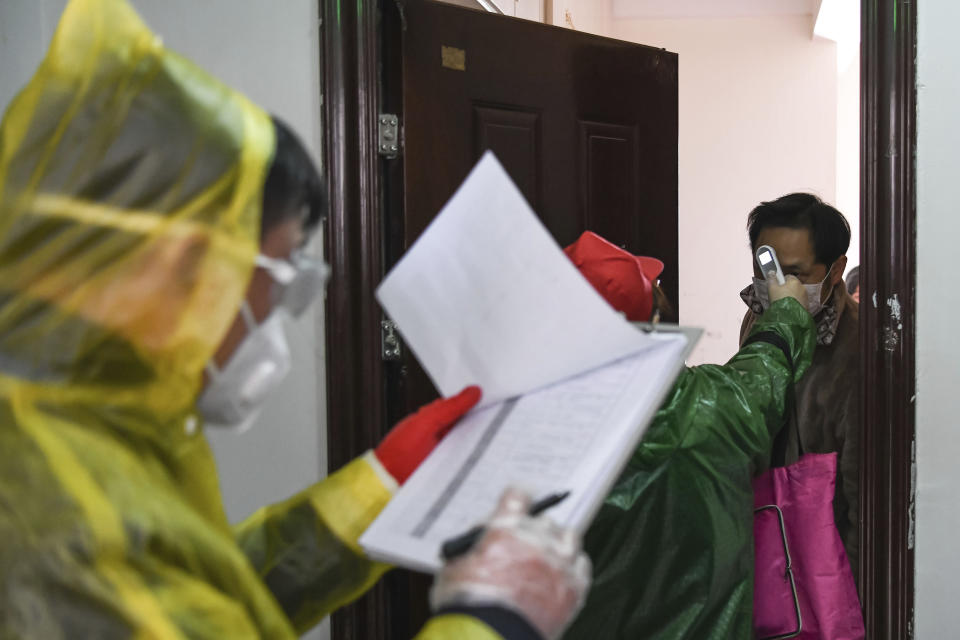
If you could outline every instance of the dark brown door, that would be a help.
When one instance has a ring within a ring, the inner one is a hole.
[[[675,304],[678,290],[677,159],[678,122],[677,55],[658,49],[429,1],[412,0],[405,3],[400,33],[396,91],[385,90],[385,99],[400,110],[404,133],[401,183],[387,197],[397,201],[387,207],[386,270],[412,244],[446,202],[485,150],[492,149],[561,247],[573,242],[583,230],[592,230],[635,253],[659,257],[666,265],[661,285]],[[401,415],[434,397],[434,390],[408,353],[397,380],[387,380],[403,388],[389,403]]]
[[[635,252],[661,257],[668,266],[663,278],[666,292],[676,301],[677,271],[677,55],[665,51],[522,20],[435,3],[410,1],[405,4],[405,28],[402,34],[402,115],[405,137],[403,161],[405,176],[402,246],[409,246],[433,218],[486,148],[494,151],[561,246],[573,241],[585,229],[591,229]]]
[[[401,115],[404,139],[402,158],[388,162],[385,180],[385,269],[389,269],[432,220],[486,149],[492,149],[561,247],[575,240],[583,230],[592,230],[635,253],[658,257],[667,265],[661,281],[671,301],[677,301],[677,142],[678,102],[676,53],[429,1],[411,0],[391,19],[391,8],[384,6],[383,100],[386,110]],[[427,578],[396,571],[386,579],[391,638],[410,638],[426,618]],[[388,424],[436,397],[436,391],[408,351],[400,362],[387,364],[385,371]]]

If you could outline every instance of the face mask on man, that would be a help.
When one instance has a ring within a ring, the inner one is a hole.
[[[218,369],[212,361],[207,364],[208,385],[197,402],[197,409],[208,425],[243,432],[248,430],[259,415],[268,397],[281,384],[291,368],[292,358],[284,333],[282,318],[285,314],[281,308],[275,311],[261,324],[257,324],[248,303],[244,301],[241,311],[249,332],[222,370]]]
[[[807,302],[806,307],[809,313],[813,316],[817,314],[824,308],[824,304],[821,300],[822,296],[822,290],[829,277],[832,269],[832,264],[823,280],[815,284],[802,284],[807,294]],[[770,307],[769,284],[765,279],[754,277],[753,282],[754,291],[764,311]]]
[[[263,323],[258,324],[246,299],[240,311],[247,328],[247,335],[222,370],[211,361],[207,365],[208,385],[198,400],[197,409],[208,425],[227,428],[240,432],[248,430],[259,415],[267,399],[281,384],[291,369],[292,358],[283,327],[283,317],[301,315],[322,289],[329,273],[329,267],[321,261],[296,254],[286,261],[261,255],[256,258],[257,266],[266,270],[274,281],[272,296],[275,309]]]

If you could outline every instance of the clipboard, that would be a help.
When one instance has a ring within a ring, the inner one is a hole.
[[[637,322],[631,323],[636,327],[642,331],[654,337],[658,334],[673,335],[681,333],[687,337],[687,344],[683,353],[683,361],[687,360],[697,345],[705,330],[699,327],[683,326],[677,324],[658,322]]]

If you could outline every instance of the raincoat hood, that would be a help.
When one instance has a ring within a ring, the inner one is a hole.
[[[274,147],[273,127],[266,113],[183,58],[169,51],[122,0],[72,0],[67,6],[48,53],[33,78],[11,104],[0,125],[0,393],[16,390],[52,402],[121,409],[134,407],[153,416],[157,423],[192,410],[203,370],[240,306],[258,248],[263,181]]]

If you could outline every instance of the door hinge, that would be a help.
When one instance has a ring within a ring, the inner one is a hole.
[[[382,351],[381,353],[383,361],[397,361],[401,359],[402,354],[401,341],[396,329],[396,325],[392,320],[381,320],[381,339]]]
[[[392,159],[399,156],[401,150],[399,117],[394,114],[380,114],[378,117],[378,151],[379,155],[387,159]]]

